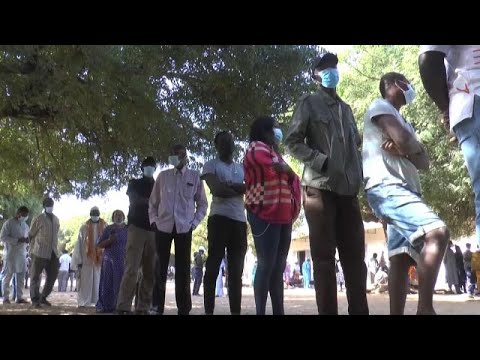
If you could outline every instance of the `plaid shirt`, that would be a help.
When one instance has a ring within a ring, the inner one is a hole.
[[[53,251],[57,257],[59,257],[58,248],[57,250],[59,227],[60,227],[59,220],[56,216],[52,214],[52,221],[49,216],[44,213],[42,213],[32,221],[31,228],[29,234],[30,242],[30,254],[41,258],[50,259]]]

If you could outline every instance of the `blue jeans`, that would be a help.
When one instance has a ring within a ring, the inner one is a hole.
[[[424,235],[434,230],[445,227],[444,222],[425,204],[420,196],[406,187],[401,185],[393,184],[385,185],[381,184],[373,187],[366,191],[368,203],[377,217],[378,218],[387,222],[387,234],[388,256],[391,257],[399,254],[406,253],[418,263],[420,253],[423,247]]]
[[[257,266],[254,279],[254,295],[257,315],[265,315],[268,293],[270,292],[272,307],[274,315],[284,315],[284,290],[283,275],[290,246],[291,240],[292,224],[273,224],[262,220],[250,212],[248,212],[247,217],[251,227],[257,254]]]
[[[453,128],[464,156],[467,167],[472,183],[475,196],[476,222],[476,229],[477,241],[480,246],[480,154],[480,97],[475,96],[473,116],[464,120],[459,123]]]

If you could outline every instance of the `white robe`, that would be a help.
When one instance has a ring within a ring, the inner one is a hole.
[[[91,306],[95,306],[98,300],[99,287],[101,268],[101,266],[95,266],[94,262],[89,258],[87,256],[87,243],[86,245],[88,227],[85,223],[80,229],[78,239],[74,249],[71,266],[73,270],[78,270],[78,265],[82,265],[80,272],[80,282],[78,287],[77,299],[79,307]],[[96,243],[97,239],[101,234],[98,233],[99,222],[95,224],[93,224],[93,235]]]
[[[26,248],[27,244],[18,242],[18,238],[23,237],[28,237],[29,227],[26,223],[19,222],[15,217],[6,221],[3,226],[0,233],[0,239],[4,244],[4,250],[3,254],[4,262],[4,269],[9,271],[11,274],[25,272],[26,264],[26,254],[27,256]]]
[[[222,258],[222,261],[220,265],[219,271],[216,282],[216,296],[221,297],[225,296],[224,295],[223,286],[223,271],[225,267],[225,262]]]

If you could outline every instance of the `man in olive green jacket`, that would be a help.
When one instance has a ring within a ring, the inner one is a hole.
[[[335,251],[337,246],[344,275],[350,314],[369,314],[366,296],[366,282],[367,270],[364,260],[365,254],[364,231],[357,195],[363,180],[362,173],[362,163],[358,147],[362,144],[351,108],[335,93],[339,78],[337,69],[338,59],[336,55],[322,49],[320,55],[313,64],[312,76],[320,84],[317,93],[304,95],[300,99],[290,124],[285,143],[290,154],[305,164],[302,180],[304,208],[309,228],[310,243],[313,266],[317,305],[319,314],[338,314],[337,293],[335,267]]]

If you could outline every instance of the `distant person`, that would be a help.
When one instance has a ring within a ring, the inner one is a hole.
[[[199,292],[203,277],[203,270],[205,262],[205,248],[202,246],[200,246],[198,252],[194,253],[194,260],[193,258],[194,263],[193,272],[194,278],[194,282],[192,295],[195,296],[199,296]]]
[[[61,252],[63,253],[59,260],[60,264],[59,272],[58,277],[58,292],[66,292],[67,290],[68,282],[69,270],[71,262],[71,258],[66,249],[65,249]]]
[[[310,287],[311,275],[311,269],[312,271],[311,263],[309,258],[307,258],[306,261],[303,262],[302,267],[302,271],[304,288],[306,288],[306,289]]]
[[[72,269],[71,262],[69,265],[68,278],[69,282],[70,280],[70,292],[72,292],[74,288],[73,287],[74,279],[76,278],[76,274],[75,270]],[[69,253],[71,259],[74,253]],[[68,281],[67,283],[67,288],[68,286]],[[76,292],[76,288],[75,286],[75,290]]]
[[[465,293],[467,293],[466,282],[466,275],[463,257],[463,255],[459,246],[455,244],[455,255],[457,272],[459,280],[459,284],[460,290],[464,292]]]
[[[471,244],[467,242],[466,246],[466,250],[463,254],[464,263],[464,267],[468,280],[468,292],[470,297],[473,298],[475,290],[476,282],[477,281],[475,272],[472,268],[472,259]]]
[[[449,241],[449,245],[446,250],[443,262],[445,266],[446,277],[446,281],[449,289],[449,293],[453,293],[452,286],[454,287],[457,294],[461,293],[460,289],[456,263],[455,254],[452,249],[453,245],[452,241]]]
[[[223,258],[222,261],[220,265],[219,270],[216,281],[215,296],[218,297],[223,297],[224,295],[223,286],[224,288],[223,280],[225,268],[225,262]]]

